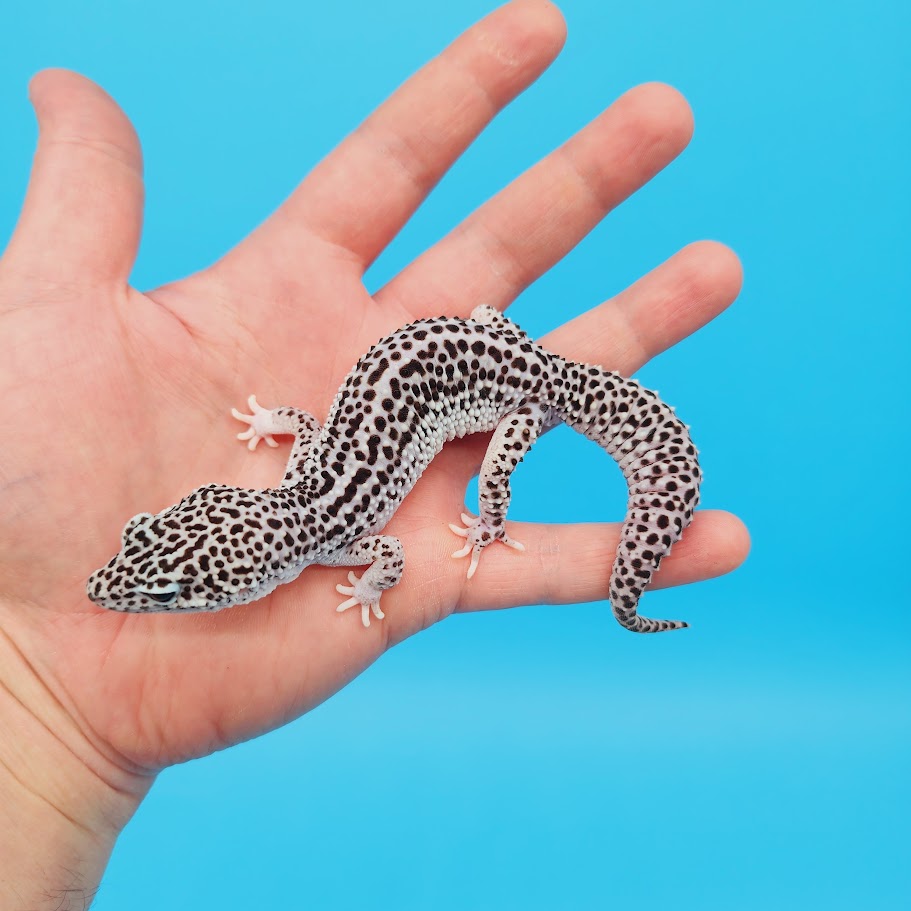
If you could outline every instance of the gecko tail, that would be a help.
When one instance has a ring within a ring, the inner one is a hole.
[[[637,614],[630,616],[623,616],[615,610],[614,614],[619,623],[626,629],[636,633],[655,633],[689,628],[687,621],[651,619]]]
[[[602,447],[618,464],[628,484],[629,500],[609,583],[610,601],[615,618],[624,628],[637,633],[652,633],[687,628],[686,622],[651,619],[637,615],[638,602],[660,564],[692,520],[698,502],[701,477],[697,451],[686,426],[658,396],[635,381],[597,367],[571,362],[552,354],[553,386],[550,404],[565,423]]]

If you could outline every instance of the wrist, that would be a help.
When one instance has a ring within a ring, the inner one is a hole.
[[[88,908],[98,888],[116,837],[113,833],[95,833],[85,828],[76,820],[67,818],[43,796],[31,792],[3,768],[0,772],[0,907],[12,909],[34,909],[38,911],[66,911]]]
[[[93,743],[0,625],[0,908],[64,911],[88,908],[118,836],[152,783],[151,776],[122,768]]]

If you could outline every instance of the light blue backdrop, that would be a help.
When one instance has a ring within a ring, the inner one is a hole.
[[[695,238],[720,238],[740,252],[748,277],[734,309],[641,372],[686,414],[705,456],[704,505],[736,510],[751,526],[755,550],[745,567],[726,579],[652,595],[651,614],[691,619],[689,633],[640,639],[619,631],[604,604],[458,617],[405,644],[312,715],[257,741],[165,773],[119,844],[96,906],[103,909],[374,908],[899,909],[911,903],[908,761],[911,627],[905,583],[908,539],[909,183],[909,5],[898,0],[616,3],[563,0],[570,36],[562,58],[461,161],[370,277],[376,285],[474,206],[638,81],[666,79],[690,97],[698,127],[689,151],[523,296],[513,312],[535,334],[605,298]],[[134,281],[145,288],[205,265],[262,219],[310,167],[407,75],[493,5],[479,0],[440,4],[399,0],[322,4],[285,0],[38,1],[4,11],[0,81],[0,244],[9,234],[23,192],[35,133],[25,83],[43,65],[72,66],[101,82],[129,111],[144,141],[148,176],[147,227]],[[624,499],[619,476],[596,448],[559,431],[540,443],[517,477],[514,518],[570,521],[621,517]],[[604,476],[603,494],[591,496],[590,476]]]

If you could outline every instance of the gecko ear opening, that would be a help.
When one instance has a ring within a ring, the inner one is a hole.
[[[152,513],[143,512],[135,515],[127,521],[123,529],[121,537],[122,543],[126,544],[129,536],[136,528],[153,517]]]

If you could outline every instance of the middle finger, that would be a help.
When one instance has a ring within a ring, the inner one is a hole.
[[[686,101],[677,91],[663,84],[646,84],[629,91],[570,140],[520,176],[395,277],[377,294],[378,299],[393,300],[417,318],[441,313],[466,314],[479,302],[505,309],[523,289],[562,258],[616,206],[674,159],[687,144],[692,133],[692,116]]]

